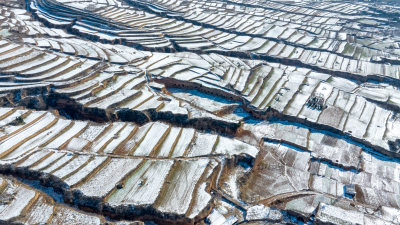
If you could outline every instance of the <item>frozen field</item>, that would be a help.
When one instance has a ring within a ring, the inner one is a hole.
[[[0,4],[0,224],[209,224],[214,225],[307,224],[400,224],[400,4],[394,1],[361,1],[191,0],[2,0]]]

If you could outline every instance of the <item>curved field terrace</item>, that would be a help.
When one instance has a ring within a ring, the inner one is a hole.
[[[4,0],[0,2],[0,224],[209,224],[214,225],[313,224],[400,224],[400,4],[395,1],[384,1],[192,0]]]

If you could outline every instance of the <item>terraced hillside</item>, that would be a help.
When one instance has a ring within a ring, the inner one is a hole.
[[[400,224],[400,41],[399,37],[400,6],[397,2],[345,1],[196,0],[6,0],[0,2],[0,224],[7,224],[255,224]]]

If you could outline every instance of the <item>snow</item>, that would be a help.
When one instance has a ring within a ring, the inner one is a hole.
[[[65,74],[58,74],[60,75],[48,81],[53,82],[67,81],[77,77],[77,76],[82,75],[87,72],[92,68],[96,66],[98,63],[91,61],[86,61],[82,64],[78,64],[78,66],[77,67],[73,66],[69,67],[75,68],[70,71],[65,73],[64,73],[65,71],[62,72]]]
[[[0,115],[0,118],[2,118],[0,121],[0,126],[4,126],[15,120],[16,118],[21,116],[27,112],[29,111],[27,110],[14,110],[10,108],[0,108],[3,109],[0,113],[4,113]]]
[[[325,193],[333,196],[337,196],[338,197],[343,196],[343,185],[339,185],[339,183],[338,182],[325,177],[316,176],[314,175],[311,180],[310,184],[310,188],[315,191]],[[341,191],[342,193],[339,192]]]
[[[3,127],[5,133],[12,135],[16,134],[25,128],[33,124],[43,117],[46,113],[45,111],[30,111],[23,115],[27,117],[24,118],[24,124],[19,125],[15,126],[7,126]]]
[[[180,102],[178,100],[174,99],[173,99],[168,103],[170,104],[165,104],[160,110],[159,108],[159,112],[170,112],[175,114],[176,115],[186,115],[188,113],[186,109],[180,106]]]
[[[175,146],[180,135],[182,128],[172,127],[166,138],[160,147],[159,154],[158,152],[158,157],[168,157],[171,151]]]
[[[375,105],[368,103],[370,102],[365,102],[363,109],[364,110],[356,111],[357,107],[352,107],[352,114],[349,115],[347,119],[345,124],[344,131],[347,132],[351,131],[351,134],[356,137],[363,137],[367,130],[368,124],[369,124],[373,114],[375,110]]]
[[[299,40],[303,38],[304,36],[303,34],[299,32],[294,32],[296,33],[292,34],[288,41],[295,43]]]
[[[281,55],[280,54],[285,47],[287,45],[280,43],[276,45],[275,45],[273,49],[268,52],[268,55],[275,56]]]
[[[38,47],[48,48],[52,47],[51,46],[48,40],[42,39],[38,39],[36,42]]]
[[[310,51],[310,53],[308,57],[306,58],[302,58],[304,63],[310,64],[312,65],[316,65],[321,54],[321,52],[317,51]]]
[[[329,69],[333,69],[334,68],[334,64],[336,60],[337,56],[336,54],[329,54],[328,58],[325,64],[325,67]]]
[[[70,43],[63,42],[62,44],[61,42],[61,48],[62,52],[71,54],[75,54],[76,52],[75,50]]]
[[[78,137],[86,140],[92,142],[106,129],[111,125],[108,123],[105,124],[91,124],[84,130],[82,134],[78,135],[80,136]]]
[[[272,41],[268,41],[268,42],[261,47],[261,48],[256,50],[257,53],[262,54],[269,54],[270,50],[278,44],[277,42]]]
[[[331,94],[333,90],[333,87],[330,85],[326,83],[319,83],[319,84],[314,93],[315,93],[316,96],[320,96],[324,98],[325,101]]]
[[[119,105],[120,103],[124,103],[126,100],[133,99],[137,98],[140,93],[140,91],[136,90],[130,90],[126,85],[122,90],[118,91],[115,93],[104,98],[99,101],[89,104],[88,106],[92,108],[108,109]],[[132,82],[128,84],[132,84],[134,82]]]
[[[215,225],[231,225],[236,223],[237,222],[237,218],[233,216],[234,217],[225,218],[218,210],[214,209],[213,209],[211,213],[207,218],[210,222],[210,224]]]
[[[291,101],[292,100],[294,95],[298,92],[298,90],[300,87],[304,82],[306,80],[304,75],[303,74],[294,72],[295,73],[291,73],[288,77],[288,81],[285,83],[283,87],[281,87],[277,94],[273,97],[275,97],[274,101],[268,105],[273,108],[280,112],[283,112],[287,106]]]
[[[219,44],[224,43],[231,40],[237,36],[235,34],[231,34],[221,33],[221,34],[213,36],[214,37],[210,37],[210,41],[215,42],[213,43]]]
[[[191,68],[191,65],[183,64],[174,64],[162,69],[164,72],[160,75],[163,77],[175,77],[176,74],[180,73],[180,75],[175,79],[189,80],[190,78],[197,77],[200,75],[198,74],[190,71],[187,69]],[[187,74],[192,76],[190,77],[185,77]]]
[[[50,165],[56,161],[60,158],[62,157],[67,153],[61,152],[54,152],[49,156],[44,159],[45,160],[39,161],[41,162],[37,164],[30,168],[33,170],[40,170],[45,168]]]
[[[262,88],[258,91],[260,92],[254,92],[258,94],[258,95],[254,97],[256,98],[251,100],[252,104],[259,108],[263,108],[272,100],[276,93],[281,87],[282,84],[284,83],[285,77],[282,76],[284,72],[282,70],[278,69],[274,68],[276,69],[273,69],[272,73],[268,79],[268,80],[264,79],[264,82]]]
[[[262,84],[263,83],[262,80],[264,78],[270,73],[272,69],[270,66],[266,66],[262,65],[263,66],[258,67],[258,69],[252,72],[250,77],[248,81],[246,82],[246,86],[242,93],[245,96],[247,96],[251,94],[254,97],[250,97],[250,99],[254,98],[255,95]],[[257,81],[261,81],[261,82],[257,82]]]
[[[53,114],[49,113],[47,113],[47,114],[33,124],[20,132],[5,139],[0,145],[0,154],[4,156],[5,155],[6,155],[22,144],[27,140],[40,133],[42,129],[47,127],[50,126],[56,122],[57,122],[57,118],[55,118]]]
[[[0,63],[0,68],[2,68],[4,70],[13,66],[17,66],[24,63],[25,62],[32,59],[37,57],[42,54],[41,52],[37,51],[32,51],[26,54],[22,55],[21,55],[16,58],[10,59],[6,61]]]
[[[40,66],[39,68],[41,68],[41,66],[51,61],[52,61],[56,60],[57,56],[55,55],[46,54],[42,57],[40,57],[28,63],[25,63],[16,67],[6,70],[8,72],[12,72],[19,73],[23,71],[26,71],[30,69],[35,67]]]
[[[382,206],[381,210],[380,210],[382,214],[382,218],[388,221],[395,223],[400,223],[400,210],[398,209],[385,206]]]
[[[0,62],[2,62],[8,60],[12,60],[13,58],[28,54],[33,49],[23,46],[22,47],[10,52],[8,52],[4,54],[0,55]]]
[[[138,128],[134,135],[127,141],[126,141],[125,145],[121,147],[121,150],[126,154],[130,154],[138,145],[145,136],[153,124],[154,123],[146,123],[145,125],[138,127]]]
[[[317,66],[324,67],[325,63],[326,63],[328,58],[331,55],[327,52],[321,52],[320,56],[317,61]]]
[[[280,57],[287,58],[294,52],[295,48],[296,47],[292,46],[286,45],[284,49],[283,49],[279,55]]]
[[[25,112],[27,111],[17,110],[15,108],[1,107],[0,110],[0,122],[1,122],[7,117],[11,114],[17,112]],[[8,123],[4,123],[0,125],[2,125],[2,126]]]
[[[113,62],[114,63],[126,63],[129,61],[120,55],[116,54],[115,54],[111,51],[110,51],[107,49],[105,50],[109,57],[109,61]]]
[[[248,221],[255,220],[264,220],[268,219],[268,215],[270,210],[269,207],[267,207],[263,205],[254,205],[256,206],[251,206],[251,207],[247,209],[246,214],[246,220],[250,220]]]
[[[74,121],[72,126],[66,131],[61,134],[56,138],[45,146],[45,147],[53,149],[57,149],[64,145],[71,137],[73,137],[78,134],[87,126],[88,122],[80,121]]]
[[[71,63],[69,59],[61,57],[49,63],[44,64],[46,65],[41,65],[41,66],[35,69],[29,70],[21,73],[21,74],[26,76],[29,75],[37,75],[42,74],[49,71],[49,70],[53,70],[52,71],[60,66],[64,63],[66,62]],[[24,78],[27,80],[29,80],[29,78]],[[28,65],[32,65],[31,63]],[[25,79],[20,78],[23,80]],[[26,69],[28,69],[27,67]]]
[[[33,206],[32,207],[27,215],[26,223],[29,224],[43,224],[47,222],[53,214],[54,206],[51,205],[46,203],[46,201],[44,197],[40,196]]]
[[[215,148],[214,154],[222,154],[230,156],[243,154],[247,154],[255,158],[256,157],[258,153],[258,149],[255,147],[251,145],[247,144],[235,139],[231,139],[224,137],[220,136],[218,140],[217,144]]]
[[[18,50],[18,49],[23,47],[22,45],[18,45],[13,43],[8,43],[7,45],[0,47],[0,53],[3,54],[7,54],[8,52]]]
[[[61,168],[57,169],[57,170],[52,172],[53,175],[58,177],[61,178],[62,178],[73,172],[79,168],[81,166],[87,162],[90,158],[90,156],[86,155],[80,155],[78,156],[72,160],[67,164]]]
[[[148,58],[146,62],[140,65],[138,65],[139,68],[144,69],[149,69],[150,67],[158,62],[160,62],[165,59],[168,58],[168,55],[163,53],[153,53],[153,55],[149,58]]]
[[[237,50],[240,51],[253,51],[259,48],[264,45],[267,41],[267,40],[259,38],[252,38],[251,40],[244,45],[238,48]]]
[[[63,181],[70,186],[72,186],[78,183],[86,177],[93,171],[98,167],[104,162],[106,161],[107,157],[101,156],[97,156],[88,163],[82,168],[78,171]]]
[[[169,183],[165,186],[165,190],[162,191],[162,196],[159,201],[157,209],[163,212],[175,213],[179,215],[182,215],[186,213],[188,209],[191,202],[194,189],[203,172],[209,163],[209,159],[198,159],[200,160],[186,161],[181,161],[177,162],[178,165],[174,166],[173,171],[174,169],[173,175]]]
[[[101,75],[98,75],[100,76],[93,79],[83,83],[79,85],[71,86],[73,87],[68,87],[56,90],[56,92],[61,93],[69,94],[72,95],[82,93],[91,88],[93,88],[99,84],[98,78],[99,78],[104,74],[109,74],[107,73],[101,73]]]
[[[229,71],[233,73],[228,73],[228,75],[225,80],[229,82],[230,85],[234,86],[236,84],[237,80],[240,75],[242,70],[238,68],[237,68],[232,71],[232,69]]]
[[[118,133],[114,135],[113,140],[111,140],[103,150],[104,153],[112,153],[118,151],[118,147],[119,148],[121,143],[124,141],[135,132],[137,128],[135,125],[131,124],[126,124],[124,128],[121,129]]]
[[[350,59],[346,58],[344,58],[340,68],[339,69],[343,71],[347,71],[348,65],[349,67]]]
[[[82,213],[70,208],[66,207],[57,207],[54,214],[49,223],[49,225],[68,224],[84,225],[91,224],[95,225],[99,225],[102,223],[101,222],[100,218],[92,215]]]
[[[153,204],[156,200],[168,174],[173,164],[173,160],[153,161],[150,160],[145,162],[143,166],[135,172],[132,176],[128,178],[124,184],[124,188],[117,190],[112,194],[108,200],[109,203],[118,205],[119,204],[147,205]]]
[[[52,164],[48,167],[41,170],[45,173],[51,173],[55,171],[57,169],[61,169],[62,167],[60,166],[64,166],[65,163],[70,163],[70,162],[74,157],[75,156],[71,153],[69,153],[65,154],[65,155],[58,159]]]
[[[207,185],[207,184],[208,183],[204,182],[200,184],[197,189],[197,193],[194,200],[195,200],[195,204],[193,205],[192,206],[190,213],[189,218],[194,218],[199,215],[201,211],[205,209],[211,200],[212,198],[210,194],[206,191]]]
[[[4,221],[9,220],[16,217],[21,215],[26,206],[32,202],[33,201],[36,194],[35,191],[25,188],[21,186],[17,190],[16,194],[15,195],[15,199],[3,209],[0,208],[1,212],[0,213],[0,219]]]
[[[295,42],[297,43],[295,44],[307,46],[308,45],[314,41],[315,37],[311,36],[302,36],[304,37],[299,40]]]
[[[133,48],[126,48],[125,46],[113,45],[111,46],[116,50],[119,55],[125,59],[129,60],[130,62],[140,60],[138,59],[142,59],[147,56],[147,55],[142,52],[137,50]]]
[[[88,54],[89,53],[85,50],[86,49],[82,47],[78,44],[73,44],[74,49],[75,48],[77,56],[78,55],[83,56],[87,56]]]
[[[235,89],[241,92],[243,91],[246,86],[248,80],[251,73],[251,71],[242,70],[241,73],[241,74],[236,84],[235,85]]]
[[[71,138],[67,145],[64,148],[64,149],[72,151],[81,151],[85,149],[85,148],[89,143],[89,141],[81,138],[77,138],[73,137],[75,138]]]
[[[118,158],[112,158],[108,164],[106,165],[92,177],[86,182],[79,187],[79,188],[85,196],[98,197],[103,197],[111,191],[120,181],[123,177],[129,173],[139,165],[143,161],[140,159]]]
[[[303,48],[299,48],[297,47],[293,52],[293,54],[289,57],[295,59],[299,59],[305,51]]]
[[[204,93],[193,90],[187,90],[183,91],[179,89],[175,90],[169,90],[171,91],[173,96],[179,99],[181,99],[191,103],[194,106],[204,109],[209,112],[214,112],[222,109],[225,107],[229,106],[229,102],[217,96],[205,94]]]
[[[21,155],[22,155],[29,150],[33,148],[38,147],[47,142],[58,135],[63,130],[70,125],[71,121],[69,120],[58,119],[58,120],[54,125],[47,129],[42,131],[41,133],[33,137],[26,141],[7,156],[5,159],[15,158]]]
[[[134,109],[138,107],[153,96],[153,93],[144,89],[145,90],[141,90],[138,95],[139,95],[132,99],[127,101],[126,103],[122,105],[123,108],[127,108]]]
[[[232,50],[247,43],[252,38],[248,36],[238,36],[233,39],[225,43],[221,44],[220,43],[220,47],[228,50]]]
[[[97,58],[102,59],[99,56],[99,55],[92,46],[92,45],[82,41],[80,46],[87,52],[87,57],[93,58]]]
[[[125,123],[121,122],[114,122],[111,127],[107,129],[106,130],[100,137],[98,136],[95,141],[94,140],[91,146],[90,149],[93,152],[98,152],[103,151],[107,144],[113,140],[115,134],[116,135],[125,125]]]
[[[52,86],[55,92],[64,93],[83,103],[83,107],[103,108],[112,114],[115,106],[133,109],[133,111],[166,112],[178,113],[196,120],[206,117],[222,121],[233,116],[217,117],[217,110],[236,103],[226,102],[219,104],[207,97],[188,97],[175,93],[169,94],[150,89],[143,74],[138,72],[139,68],[161,77],[171,77],[229,93],[225,84],[231,84],[237,94],[242,93],[252,105],[262,110],[270,107],[290,116],[304,118],[311,122],[323,123],[338,129],[352,130],[355,137],[376,145],[388,147],[386,141],[399,139],[400,122],[393,121],[393,112],[365,103],[365,99],[397,104],[397,90],[383,91],[386,87],[373,88],[360,86],[356,83],[346,79],[332,77],[328,74],[319,74],[290,66],[267,62],[268,66],[254,67],[262,60],[237,60],[215,54],[200,57],[185,53],[153,53],[128,50],[126,46],[101,44],[70,38],[49,43],[55,48],[60,48],[57,43],[66,43],[64,50],[82,56],[110,58],[114,62],[130,64],[110,66],[102,77],[97,79],[95,72],[85,79],[90,66],[77,68],[70,73],[65,73],[80,61],[74,61],[75,56],[69,56],[70,62],[64,66],[50,64],[65,57],[61,52],[38,59],[39,51],[48,51],[33,46],[32,63],[25,63],[28,57],[9,60],[11,56],[29,50],[25,46],[2,55],[0,59],[8,59],[0,67],[12,65],[17,72],[16,79],[20,80],[18,71],[26,72],[27,78],[33,81],[48,78],[61,82]],[[54,125],[50,119],[46,124],[31,115],[25,119],[26,124],[13,127],[7,125],[1,133],[14,132],[0,141],[0,148],[11,149],[5,155],[13,157],[28,152],[33,153],[24,162],[21,158],[19,167],[28,166],[42,169],[62,178],[76,190],[84,189],[86,194],[107,196],[106,201],[115,204],[151,204],[165,211],[188,215],[193,218],[207,206],[212,197],[207,192],[208,178],[197,179],[205,168],[194,164],[195,159],[205,158],[209,155],[225,157],[244,154],[257,158],[258,148],[237,140],[191,129],[150,122],[140,128],[130,123],[108,123],[98,126],[91,122],[71,121],[62,125],[60,118]],[[240,17],[217,8],[223,3],[206,3],[197,10],[213,9],[217,14],[202,13],[194,16],[179,2],[160,0],[159,3],[174,9],[178,8],[194,19],[245,32],[259,31],[258,35],[287,39],[293,43],[308,45],[313,48],[325,48],[327,52],[309,51],[260,38],[235,35],[178,22],[138,11],[104,7],[102,15],[124,23],[136,24],[150,33],[116,32],[115,35],[127,36],[130,44],[143,42],[144,46],[166,43],[158,33],[185,34],[189,37],[174,37],[176,44],[191,47],[203,47],[215,41],[228,48],[239,47],[235,50],[251,51],[283,57],[299,58],[303,54],[302,61],[322,67],[362,74],[385,74],[396,77],[397,66],[344,59],[327,51],[336,51],[333,47],[336,34],[335,27],[309,23],[323,23],[336,14],[327,13],[312,19],[317,11],[295,7],[290,4],[272,2],[269,7],[284,7],[278,11],[235,6],[228,2],[228,7],[250,13],[248,17]],[[314,158],[341,159],[340,165],[355,165],[341,157],[349,156],[336,151],[339,146],[343,153],[350,153],[347,145],[341,144],[327,149],[306,130],[296,131],[276,126],[265,126],[268,134],[273,133],[288,142],[309,148]],[[304,106],[312,93],[324,96],[328,108],[321,111],[311,110]],[[256,206],[248,210],[247,216],[266,217],[266,207]],[[341,194],[336,183],[336,190],[326,189],[323,181],[315,181],[315,188],[336,195]],[[16,85],[3,81],[4,91],[25,88],[30,84]],[[82,25],[81,31],[113,39],[117,37],[100,33]],[[34,25],[40,28],[28,28],[41,33],[56,35],[56,30]],[[119,160],[129,160],[143,157],[149,161],[136,162],[137,168],[128,163],[119,164]],[[0,123],[2,127],[24,112],[19,111],[4,118]],[[373,188],[383,187],[386,191],[394,187],[390,182],[376,181]],[[40,155],[34,148],[43,144],[55,149],[53,154],[45,148]],[[115,165],[104,163],[107,157],[95,157],[104,152]],[[113,1],[99,0],[98,9]],[[79,154],[68,155],[63,149],[77,150]],[[39,46],[50,47],[44,40],[36,39]],[[308,15],[302,16],[283,12],[286,10]],[[124,182],[124,188],[118,189],[114,186],[119,182]],[[273,16],[266,20],[262,15],[269,12]],[[333,109],[340,109],[332,115],[326,113]],[[232,175],[229,182],[233,183],[237,177]],[[205,36],[203,41],[192,35]],[[80,5],[68,0],[67,5]],[[333,122],[325,122],[327,114]],[[214,213],[217,219],[226,216]],[[319,33],[311,36],[307,31]],[[231,219],[222,218],[225,224]],[[189,2],[189,9],[196,4]],[[44,125],[36,127],[36,121]],[[90,148],[95,152],[84,152]],[[342,52],[347,45],[344,41]],[[218,46],[210,51],[218,51]],[[383,173],[392,173],[389,169]],[[346,120],[349,110],[351,115]],[[58,87],[66,88],[59,91]]]
[[[273,29],[268,30],[268,32],[263,36],[273,38],[278,38],[286,29],[286,27],[282,26],[276,26],[272,28]]]
[[[18,164],[19,167],[28,167],[32,166],[32,165],[40,160],[44,157],[50,153],[47,151],[41,150],[39,150],[33,153],[26,159],[21,163]]]
[[[197,133],[194,144],[191,147],[186,153],[186,157],[206,156],[207,155],[211,154],[211,153],[216,142],[218,136],[216,135],[211,134]]]
[[[209,42],[207,42],[203,40],[202,41],[194,42],[179,42],[179,44],[181,47],[195,50],[199,49],[203,49],[208,48],[213,46],[213,44]]]
[[[191,128],[183,128],[181,134],[177,143],[176,144],[171,156],[174,157],[179,157],[183,156],[183,155],[191,142],[194,138],[195,130]]]
[[[346,223],[351,224],[364,224],[364,215],[360,212],[355,211],[351,210],[347,210],[334,206],[328,205],[324,203],[320,203],[319,207],[317,212],[316,219],[321,221],[324,222],[332,222],[342,224]]]
[[[167,133],[169,126],[163,123],[157,122],[153,124],[153,125],[147,133],[146,135],[139,145],[135,150],[133,154],[135,156],[149,156],[156,147],[158,144]]]
[[[280,39],[281,39],[285,40],[290,38],[296,31],[297,30],[292,28],[288,28],[284,31],[286,32],[284,32],[280,35]]]
[[[359,73],[358,68],[358,60],[351,60],[350,59],[349,64],[347,68],[347,72],[348,71],[352,73]]]
[[[129,82],[134,79],[132,76],[125,75],[127,76],[119,76],[112,82],[110,82],[106,88],[96,93],[96,97],[99,98],[106,97],[113,94],[122,88]]]

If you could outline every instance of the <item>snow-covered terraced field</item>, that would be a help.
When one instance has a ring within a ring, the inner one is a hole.
[[[27,185],[13,178],[5,176],[1,176],[2,204],[0,216],[0,221],[5,224],[17,223],[24,224],[101,224],[107,221],[104,217],[93,214],[89,214],[56,202],[47,193],[33,189]]]
[[[260,60],[253,61],[241,60],[234,58],[213,54],[197,56],[196,61],[182,57],[167,58],[155,55],[147,60],[151,61],[155,56],[158,63],[153,63],[151,70],[143,65],[138,65],[139,68],[145,69],[149,72],[163,70],[168,71],[177,65],[187,65],[184,70],[179,70],[173,73],[154,75],[157,82],[164,84],[168,87],[179,87],[189,89],[196,89],[235,99],[243,104],[245,109],[256,117],[263,119],[270,117],[306,124],[319,129],[323,127],[332,132],[346,135],[388,155],[398,157],[398,150],[391,147],[391,143],[399,138],[399,123],[396,117],[399,105],[395,103],[400,97],[400,93],[397,88],[389,89],[384,86],[371,88],[372,85],[359,85],[355,82],[327,74],[317,73],[309,69],[299,68],[273,63],[267,64]],[[309,104],[314,96],[319,96],[321,100],[321,109],[315,107]],[[198,73],[194,75],[201,67],[207,73]],[[189,97],[178,95],[189,101]],[[379,90],[378,94],[372,90]],[[160,65],[159,69],[154,65]]]
[[[396,175],[400,169],[396,162],[386,162],[369,151],[343,139],[320,133],[309,133],[293,126],[280,124],[268,124],[244,127],[259,137],[267,140],[262,146],[256,147],[234,139],[195,131],[189,128],[178,129],[159,122],[146,124],[140,127],[127,123],[98,124],[93,122],[73,121],[62,119],[54,113],[41,111],[15,110],[11,108],[1,108],[3,131],[0,137],[1,148],[5,149],[0,160],[0,171],[12,171],[11,174],[25,178],[46,177],[40,181],[45,185],[61,190],[65,202],[119,218],[127,219],[142,215],[142,211],[132,211],[131,207],[153,211],[158,218],[166,216],[184,223],[203,215],[211,208],[213,196],[203,190],[221,190],[232,201],[239,197],[253,204],[266,202],[273,203],[275,195],[297,195],[293,192],[310,190],[311,196],[322,198],[324,202],[336,197],[345,196],[346,186],[356,185],[357,193],[354,199],[357,203],[371,205],[371,207],[382,206],[392,211],[399,207],[399,203],[390,199],[398,199],[400,194],[396,186],[400,180],[388,174],[382,177],[376,173],[390,167]],[[300,213],[306,215],[318,206],[313,203],[306,208],[302,208],[290,201],[283,208],[292,207]],[[250,176],[244,183],[229,182],[230,176],[239,176],[244,173]],[[236,168],[235,163],[253,165],[254,171],[249,174],[248,170]],[[288,145],[280,145],[273,141],[280,132],[286,133],[285,138],[278,141]],[[377,203],[374,199],[374,188],[385,193]],[[306,146],[299,140],[293,139],[295,133],[306,136]],[[269,179],[265,190],[260,193],[259,184]],[[282,177],[280,167],[287,168],[288,174]],[[304,152],[295,151],[289,146],[299,146]],[[259,177],[258,173],[267,171],[268,177]],[[242,191],[238,197],[233,188],[237,188]],[[13,217],[5,217],[5,221],[14,221]],[[113,145],[113,152],[104,151]],[[323,149],[317,148],[322,144],[328,145]],[[365,176],[370,176],[372,180],[365,180]],[[268,163],[278,163],[276,167]],[[241,206],[249,210],[251,206]],[[18,119],[21,124],[14,124]],[[329,167],[330,162],[336,167]],[[29,137],[26,133],[34,134]],[[345,169],[338,170],[337,166]]]
[[[162,18],[162,13],[154,9],[151,4],[139,1],[129,2],[135,8],[114,6],[104,7],[94,7],[90,14],[91,22],[85,20],[78,23],[66,22],[69,29],[78,34],[109,43],[123,43],[130,46],[135,46],[139,45],[143,48],[151,50],[160,49],[164,51],[173,51],[178,50],[215,52],[225,55],[239,55],[243,57],[253,57],[270,60],[292,65],[297,64],[316,70],[334,73],[338,76],[349,76],[359,80],[376,79],[392,80],[399,77],[398,65],[391,65],[389,69],[384,62],[396,60],[392,57],[398,58],[395,44],[383,49],[377,46],[369,47],[378,40],[369,40],[371,35],[365,32],[360,35],[364,38],[358,43],[353,37],[345,34],[346,29],[338,25],[340,24],[347,25],[349,20],[353,21],[358,19],[344,17],[341,22],[335,14],[317,18],[330,26],[336,28],[324,35],[316,35],[301,26],[292,26],[293,23],[280,21],[275,24],[259,15],[269,14],[262,11],[256,13],[253,8],[249,7],[243,12],[237,10],[237,14],[247,14],[238,21],[233,12],[229,16],[225,13],[218,19],[206,15],[216,10],[209,10],[208,7],[218,7],[206,4],[196,10],[196,14],[180,12]],[[33,13],[53,26],[60,27],[54,20],[66,14],[47,8],[46,0],[32,1]],[[100,17],[116,26],[111,29],[96,28],[92,23],[99,23]],[[76,8],[76,4],[67,4],[72,15],[82,13],[80,9]],[[176,1],[176,6],[165,4],[172,8],[190,11],[191,7],[180,7]],[[267,27],[263,27],[261,20],[270,23]],[[49,43],[37,43],[46,46],[51,47]],[[392,56],[388,58],[386,52],[391,52]],[[232,4],[232,8],[240,7],[236,4]],[[208,21],[217,21],[215,24]],[[306,24],[315,24],[314,21]],[[198,5],[196,1],[192,4]],[[241,24],[250,24],[245,26]]]
[[[129,218],[129,207],[142,207],[146,209],[149,205],[161,215],[165,213],[178,218],[183,215],[190,215],[192,219],[202,213],[210,203],[194,200],[205,194],[198,190],[200,182],[207,182],[210,189],[212,177],[219,171],[215,168],[226,160],[233,161],[241,161],[240,157],[254,159],[259,151],[256,147],[231,138],[198,132],[190,128],[179,128],[158,122],[137,126],[133,124],[117,122],[102,125],[92,122],[66,120],[51,112],[20,110],[15,110],[11,108],[1,108],[3,127],[0,139],[2,152],[1,168],[5,170],[11,166],[22,169],[20,176],[37,176],[41,174],[49,176],[48,182],[53,182],[57,180],[65,195],[65,201],[80,201],[79,206],[84,206],[99,210],[96,205],[91,204],[92,199],[101,199],[100,203],[112,207],[117,213],[117,207],[126,207],[125,212],[118,212],[117,216]],[[81,193],[84,198],[89,198],[87,202],[77,199],[66,199],[67,193]],[[21,126],[11,123],[21,117]],[[206,193],[208,202],[212,197]],[[19,129],[13,129],[16,125]]]
[[[210,224],[214,225],[261,224],[400,224],[400,21],[400,5],[394,1],[358,1],[192,0],[7,0],[0,2],[0,224]]]

